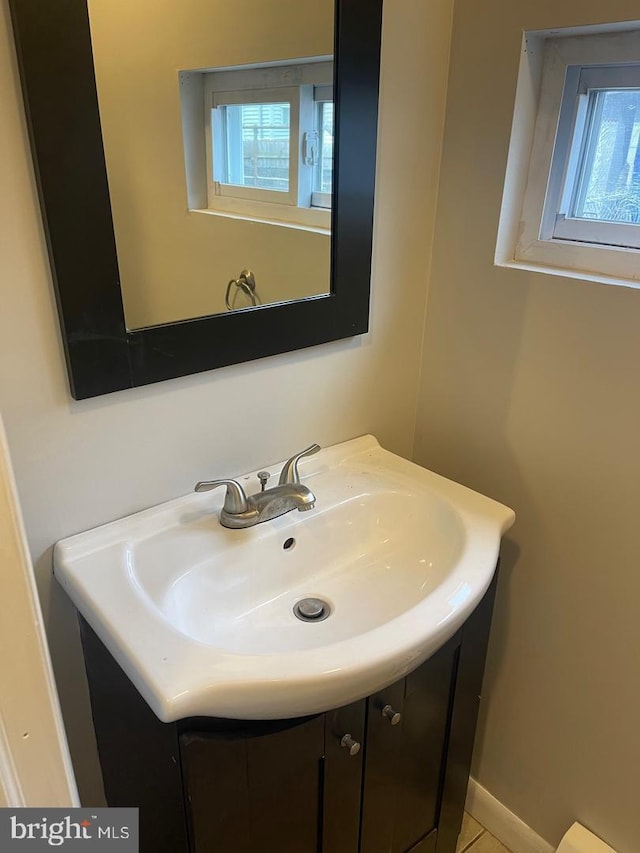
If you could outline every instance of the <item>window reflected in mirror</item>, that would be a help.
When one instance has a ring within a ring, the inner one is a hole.
[[[334,139],[333,112],[333,74],[334,4],[325,0],[295,4],[250,0],[222,6],[201,1],[136,3],[90,0],[89,9],[93,53],[126,327],[135,330],[228,312],[227,287],[247,268],[255,275],[255,301],[238,288],[231,310],[245,310],[322,295],[331,291],[331,210]]]

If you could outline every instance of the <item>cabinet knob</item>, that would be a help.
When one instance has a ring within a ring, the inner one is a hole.
[[[382,709],[382,716],[389,720],[390,724],[394,726],[400,723],[401,719],[401,714],[393,709],[392,705],[386,704]]]
[[[347,733],[341,738],[340,743],[341,747],[347,748],[350,756],[354,756],[358,754],[361,748],[361,744],[353,739],[351,734]]]

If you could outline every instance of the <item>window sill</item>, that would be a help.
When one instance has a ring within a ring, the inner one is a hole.
[[[601,284],[620,286],[635,289],[640,289],[640,280],[614,277],[595,272],[579,270],[574,268],[563,268],[540,263],[529,262],[520,260],[500,260],[496,258],[495,266],[500,267],[569,278]]]
[[[264,224],[331,236],[331,212],[322,210],[311,210],[299,208],[300,216],[293,217],[288,214],[286,218],[279,218],[277,209],[274,213],[268,212],[255,212],[214,209],[190,209],[190,213],[199,214]]]

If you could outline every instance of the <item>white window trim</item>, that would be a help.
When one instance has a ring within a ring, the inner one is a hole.
[[[311,196],[312,200],[312,207],[317,208],[323,209],[327,209],[331,207],[331,194],[324,192],[314,191]]]
[[[334,101],[333,85],[323,84],[313,86],[313,107],[316,113],[313,121],[317,123],[322,111],[321,107],[325,103]],[[311,203],[312,207],[330,209],[332,204],[332,198],[330,193],[313,190],[311,193]],[[313,170],[309,177],[311,185],[315,186],[318,168],[322,170],[322,141],[320,137],[319,142],[319,161],[317,166]],[[319,130],[319,136],[321,137],[322,130]]]
[[[572,191],[577,171],[582,164],[582,153],[580,144],[587,119],[589,91],[595,89],[640,88],[640,65],[595,66],[591,64],[587,67],[570,66],[567,70],[553,157],[540,232],[542,239],[562,239],[580,242],[627,248],[640,248],[640,226],[633,224],[571,217]]]
[[[224,143],[212,130],[211,111],[223,106],[251,103],[288,103],[290,108],[290,140],[297,140],[300,132],[300,87],[282,87],[273,89],[244,90],[228,92],[213,91],[207,93],[205,113],[205,122],[207,137],[207,174],[209,209],[224,208],[223,197],[233,198],[294,206],[298,203],[298,174],[299,159],[297,155],[297,147],[290,151],[289,168],[289,190],[281,192],[259,188],[241,186],[224,183],[215,179],[213,169],[216,153]]]
[[[563,95],[567,66],[640,62],[640,21],[597,27],[524,33],[511,139],[495,259],[497,265],[531,270],[631,287],[640,287],[640,257],[636,249],[623,247],[605,247],[556,239],[542,239],[544,208],[550,177],[557,126]]]
[[[209,114],[213,102],[243,102],[243,94],[254,96],[257,91],[268,91],[270,100],[278,99],[278,91],[289,92],[307,85],[325,94],[333,92],[333,61],[324,57],[300,63],[265,67],[217,70],[201,75],[204,98],[208,150],[211,151],[211,125]],[[314,206],[315,199],[312,195],[312,206],[300,205],[300,197],[306,192],[310,197],[309,188],[302,180],[298,181],[296,172],[290,172],[290,179],[297,188],[298,198],[285,200],[282,193],[265,191],[256,194],[251,188],[246,193],[239,186],[229,190],[222,187],[215,188],[212,174],[211,157],[207,155],[207,191],[208,208],[190,206],[191,212],[214,214],[300,228],[328,234],[331,228],[330,198],[327,193],[322,206]],[[292,104],[292,138],[300,138],[299,127],[293,133],[294,113],[297,108]],[[292,157],[292,170],[298,168],[298,163]],[[297,120],[304,125],[304,115]],[[311,102],[315,96],[311,93]]]

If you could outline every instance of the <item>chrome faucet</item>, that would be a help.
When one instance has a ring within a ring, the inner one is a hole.
[[[222,479],[198,482],[195,487],[195,492],[203,492],[222,486],[226,487],[224,504],[220,514],[220,522],[223,526],[234,529],[250,527],[277,517],[295,509],[302,512],[312,509],[316,500],[315,495],[300,482],[298,467],[299,459],[317,452],[321,446],[314,444],[289,459],[283,467],[278,485],[269,489],[265,489],[255,494],[247,496],[241,484],[234,479]]]

